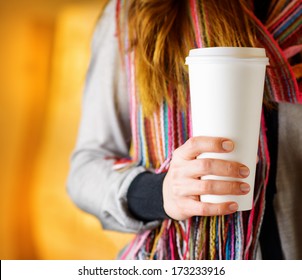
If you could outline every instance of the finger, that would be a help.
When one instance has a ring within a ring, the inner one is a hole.
[[[249,173],[249,168],[244,165],[240,163],[229,161],[218,159],[206,158],[201,159],[197,159],[187,162],[186,166],[183,172],[186,172],[186,177],[197,178],[207,175],[212,175],[229,177],[238,178],[244,178],[248,177]]]
[[[238,208],[238,204],[232,201],[223,203],[206,203],[198,201],[191,199],[189,199],[184,203],[186,207],[183,209],[184,213],[187,217],[194,216],[217,216],[230,214],[236,212]]]
[[[250,190],[250,186],[246,183],[242,182],[229,181],[209,180],[191,179],[187,179],[182,185],[178,185],[172,190],[176,196],[193,196],[209,194],[220,195],[243,195],[247,194]]]
[[[234,145],[232,141],[228,139],[224,138],[217,137],[213,137],[197,136],[198,137],[193,137],[188,140],[184,144],[174,151],[176,153],[184,159],[189,160],[194,159],[201,154],[205,152],[225,153],[228,152],[232,151],[234,149]]]

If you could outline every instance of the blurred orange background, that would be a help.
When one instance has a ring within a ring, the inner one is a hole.
[[[80,115],[82,92],[90,56],[90,46],[93,29],[104,4],[102,0],[11,0],[0,4],[0,62],[0,123],[1,127],[0,150],[0,259],[114,259],[121,248],[131,239],[132,235],[107,231],[103,231],[99,222],[96,218],[78,209],[71,201],[66,192],[66,181],[71,153],[74,147]]]

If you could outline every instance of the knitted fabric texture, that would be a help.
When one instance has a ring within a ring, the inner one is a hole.
[[[157,228],[137,234],[121,255],[120,259],[167,259],[171,260],[198,259],[255,259],[261,225],[265,207],[265,196],[270,164],[270,159],[267,145],[265,120],[262,113],[258,154],[259,160],[256,173],[253,208],[249,211],[239,212],[230,215],[209,217],[193,217],[185,221],[165,220]],[[128,84],[128,93],[130,97],[130,113],[132,132],[131,165],[141,165],[156,173],[167,172],[173,151],[182,144],[191,136],[190,101],[189,88],[187,92],[187,105],[185,109],[181,108],[171,86],[171,103],[163,102],[160,109],[151,116],[143,117],[142,111],[135,82],[134,51],[125,55],[125,66]],[[265,47],[271,65],[267,70],[265,89],[270,101],[281,102],[302,103],[301,84],[301,59],[293,66],[291,58],[301,55],[302,45],[302,32],[301,21],[302,5],[300,0],[285,1],[284,6],[280,8],[278,14],[270,15],[269,19],[264,26],[251,11],[247,11],[255,23],[259,47]],[[206,47],[206,25],[202,25],[204,13],[202,1],[190,0],[190,11],[196,38],[195,43],[196,47]],[[117,19],[122,9],[123,1],[117,1]],[[126,165],[130,165],[126,159]]]

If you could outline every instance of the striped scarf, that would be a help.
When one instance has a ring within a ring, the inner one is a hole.
[[[253,208],[249,211],[239,212],[230,215],[207,217],[193,217],[185,221],[165,220],[156,228],[137,234],[122,255],[120,259],[212,259],[255,259],[259,235],[265,207],[265,195],[270,165],[270,158],[267,144],[265,119],[262,114],[258,154],[259,160],[256,173]],[[191,136],[190,103],[189,88],[187,94],[187,108],[180,108],[176,95],[171,91],[171,103],[163,102],[160,109],[147,118],[143,117],[141,104],[139,102],[135,80],[134,53],[128,53],[125,57],[125,62],[130,100],[130,112],[132,132],[131,163],[145,167],[155,173],[162,173],[168,170],[173,151]],[[302,73],[302,63],[292,65],[292,58],[300,54],[302,50],[302,29],[301,25],[302,5],[300,0],[280,1],[276,6],[265,25],[254,15],[252,11],[248,11],[257,28],[257,35],[259,46],[265,48],[271,64],[267,71],[265,89],[270,101],[281,102],[302,103],[301,83]],[[207,37],[206,24],[200,24],[206,22],[205,8],[203,10],[203,1],[190,0],[190,12],[196,38],[196,47],[206,47]],[[121,0],[117,4],[117,19],[123,4]],[[279,67],[272,67],[275,65],[282,65]]]

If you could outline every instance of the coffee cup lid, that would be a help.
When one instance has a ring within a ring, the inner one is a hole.
[[[207,48],[198,48],[190,50],[189,55],[186,59],[186,64],[197,62],[200,63],[206,63],[217,62],[217,60],[220,62],[228,62],[231,60],[237,62],[239,61],[244,62],[244,61],[249,62],[265,63],[266,65],[270,64],[268,59],[264,48],[242,47],[209,47]]]

